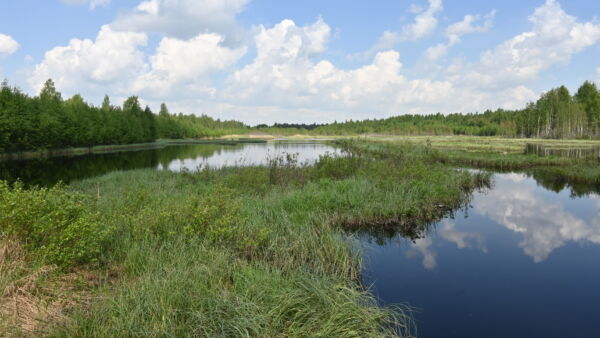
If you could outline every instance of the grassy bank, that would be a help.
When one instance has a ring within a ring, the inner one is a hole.
[[[373,337],[410,335],[412,325],[403,308],[381,308],[358,280],[361,268],[360,253],[356,242],[346,229],[397,228],[417,238],[425,229],[425,225],[465,202],[473,190],[489,182],[489,176],[397,157],[375,160],[368,156],[356,154],[343,158],[323,157],[313,166],[297,165],[293,156],[275,159],[266,167],[232,168],[191,173],[145,170],[118,172],[48,190],[26,190],[4,184],[0,196],[0,221],[2,241],[0,286],[4,289],[1,306],[0,335],[20,334],[70,336],[174,336],[189,335],[212,336],[308,336]]]
[[[476,150],[479,138],[474,138],[469,142],[463,143],[463,149],[452,148],[448,145],[453,143],[440,140],[423,143],[394,138],[390,140],[373,142],[367,142],[357,139],[337,140],[338,145],[351,149],[357,153],[379,159],[413,161],[421,161],[425,163],[436,163],[450,166],[483,169],[491,169],[495,171],[515,171],[522,172],[534,177],[548,189],[559,191],[566,187],[570,187],[574,194],[578,195],[600,190],[600,158],[574,158],[559,156],[539,156],[535,154],[524,154],[522,150],[518,152],[505,152],[497,149],[493,151],[485,150]],[[566,147],[570,145],[581,145],[596,146],[593,141],[575,141],[559,144],[553,140],[550,145]],[[502,139],[496,142],[509,142],[509,140]]]
[[[514,138],[479,136],[396,136],[373,135],[363,137],[369,140],[392,142],[407,142],[423,146],[429,146],[436,149],[447,150],[459,150],[473,152],[506,153],[523,153],[527,144],[538,144],[549,148],[558,149],[589,148],[600,147],[600,140],[553,139],[525,138]]]
[[[406,142],[422,146],[429,146],[436,149],[447,150],[460,150],[472,152],[511,153],[523,153],[527,144],[534,144],[553,149],[588,149],[600,147],[600,140],[574,139],[552,139],[530,138],[515,138],[484,136],[470,136],[458,135],[446,136],[442,135],[410,136],[378,134],[331,135],[321,134],[299,133],[292,132],[290,133],[282,132],[278,129],[264,129],[265,133],[260,133],[261,137],[267,138],[271,135],[275,138],[286,140],[336,140],[359,139],[363,141],[375,141],[399,143]],[[240,137],[240,135],[229,135],[234,138]]]

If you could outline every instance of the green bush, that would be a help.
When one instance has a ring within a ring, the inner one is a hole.
[[[267,159],[268,160],[267,169],[268,167],[269,183],[272,185],[283,185],[281,186],[296,184],[303,184],[306,182],[305,171],[306,163],[299,163],[298,157],[299,153],[283,153]]]
[[[237,197],[234,190],[223,186],[217,186],[209,193],[204,197],[192,199],[192,222],[184,226],[183,231],[186,236],[191,237],[201,236],[213,243],[222,243],[232,245],[238,249],[247,250],[251,250],[260,245],[265,240],[268,235],[268,229],[263,226],[249,230],[245,225],[248,220]]]
[[[339,157],[329,153],[319,156],[319,159],[312,168],[313,178],[317,179],[321,178],[342,179],[347,178],[355,174],[360,167],[363,161],[358,156],[347,156]]]
[[[82,194],[68,191],[63,186],[58,185],[52,188],[34,188],[26,190],[19,181],[12,186],[4,181],[0,181],[0,230],[5,237],[14,237],[20,241],[31,251],[46,263],[55,264],[65,267],[88,263],[94,263],[98,261],[109,239],[111,228],[100,224],[98,214],[92,211],[90,198]]]
[[[214,242],[232,239],[236,228],[243,221],[241,216],[240,207],[233,195],[233,191],[224,187],[217,187],[214,192],[203,198],[193,200],[194,208],[193,222],[185,226],[183,230],[186,235],[191,236],[198,234],[202,234]]]

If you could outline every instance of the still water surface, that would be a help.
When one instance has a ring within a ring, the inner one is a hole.
[[[419,337],[600,337],[600,197],[596,194],[576,197],[568,187],[557,192],[546,189],[533,179],[521,174],[496,174],[494,188],[474,194],[469,208],[437,223],[422,238],[412,241],[399,235],[384,237],[363,234],[360,241],[365,245],[366,258],[365,281],[384,304],[405,303],[417,308],[416,315]]]
[[[266,164],[269,159],[286,154],[297,154],[298,163],[313,162],[325,153],[338,154],[336,148],[322,143],[314,142],[270,142],[268,143],[228,145],[203,144],[199,145],[177,145],[161,148],[101,154],[93,154],[78,156],[16,161],[0,161],[0,180],[14,181],[18,178],[26,184],[49,186],[61,181],[68,183],[72,181],[103,175],[114,171],[147,168],[176,171],[187,170],[193,171],[205,166],[218,168],[237,165],[242,166]]]

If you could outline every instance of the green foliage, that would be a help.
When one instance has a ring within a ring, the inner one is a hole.
[[[268,158],[268,165],[269,183],[272,185],[282,185],[295,183],[299,183],[305,179],[302,168],[299,167],[298,158],[298,154],[293,154],[285,153],[285,154]]]
[[[85,146],[150,142],[160,138],[174,139],[216,137],[248,132],[248,127],[239,121],[214,119],[206,115],[199,116],[178,114],[170,114],[166,104],[162,103],[159,115],[154,115],[148,107],[142,109],[138,98],[134,96],[128,98],[121,107],[111,105],[107,95],[99,108],[85,102],[79,94],[65,101],[49,79],[37,97],[29,97],[17,88],[11,88],[5,80],[0,87],[0,152],[13,152]],[[468,113],[417,115],[404,115],[378,120],[349,121],[322,125],[276,124],[270,127],[259,125],[258,130],[273,133],[290,134],[307,133],[318,135],[350,135],[374,133],[381,134],[426,135],[462,135],[555,138],[600,138],[600,93],[594,83],[588,81],[582,85],[573,97],[564,86],[546,92],[535,102],[529,103],[524,109],[511,111],[500,109],[479,114]]]
[[[222,186],[217,186],[204,197],[193,201],[194,206],[192,222],[183,228],[183,232],[188,236],[202,236],[213,242],[228,242],[236,239],[236,236],[241,234],[236,230],[242,228],[243,224],[246,220],[242,213],[240,204],[235,195],[233,190]]]
[[[17,88],[10,88],[7,82],[3,82],[0,88],[0,152],[17,152],[24,151],[113,144],[128,144],[154,141],[156,137],[156,123],[154,115],[148,110],[142,110],[136,97],[131,97],[127,99],[122,109],[111,105],[107,95],[104,99],[101,107],[94,107],[85,102],[79,94],[67,100],[63,100],[61,95],[56,89],[52,80],[47,80],[38,97],[30,97],[24,94]]]
[[[323,125],[275,124],[270,127],[263,125],[256,126],[258,130],[286,135],[297,134],[330,135],[384,134],[400,135],[460,135],[553,138],[600,138],[600,93],[595,85],[588,81],[581,86],[575,96],[571,96],[567,88],[563,86],[544,93],[536,102],[528,104],[524,109],[511,111],[502,109],[494,111],[487,110],[483,113],[465,113],[417,115],[406,114],[383,119],[337,122]]]
[[[157,134],[159,138],[175,139],[188,138],[193,138],[216,137],[227,135],[245,133],[248,129],[242,122],[234,121],[222,121],[219,119],[214,119],[204,114],[200,116],[177,114],[179,115],[171,115],[165,103],[163,103],[159,114],[157,118]]]
[[[71,192],[60,186],[48,189],[44,188],[25,190],[20,183],[16,183],[11,187],[5,181],[0,181],[0,227],[3,236],[18,238],[28,248],[45,262],[65,267],[88,263],[97,263],[102,255],[103,250],[110,238],[111,229],[100,222],[98,214],[90,210],[90,198],[85,195]]]
[[[331,154],[327,153],[319,156],[319,159],[311,169],[313,177],[317,179],[322,178],[326,178],[341,179],[349,177],[356,173],[361,166],[363,160],[350,154],[347,155],[349,156],[337,157]]]
[[[600,136],[600,92],[594,83],[587,81],[578,89],[574,99],[581,105],[586,113],[588,124],[587,128],[591,135],[596,137]]]
[[[167,107],[163,104],[159,115],[155,116],[149,108],[142,109],[138,97],[134,96],[127,98],[121,107],[111,105],[109,97],[105,96],[100,107],[91,106],[78,94],[64,101],[52,80],[47,80],[38,97],[29,97],[17,88],[10,87],[5,80],[0,86],[0,152],[15,152],[101,145],[127,144],[152,142],[159,138],[190,138],[213,137],[244,132],[246,127],[243,123],[235,121],[222,121],[213,119],[205,115],[199,116],[169,115]]]

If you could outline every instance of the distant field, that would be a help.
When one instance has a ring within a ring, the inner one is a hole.
[[[512,138],[486,137],[472,136],[395,136],[393,137],[374,137],[374,139],[389,140],[400,140],[413,142],[421,144],[427,144],[428,140],[433,148],[443,148],[476,151],[490,151],[513,152],[522,152],[527,144],[540,144],[546,147],[555,149],[572,148],[591,148],[600,146],[600,140],[568,140]]]
[[[409,142],[427,146],[428,141],[433,148],[463,150],[472,151],[515,152],[522,152],[527,144],[540,144],[548,148],[557,149],[584,148],[589,148],[600,147],[600,140],[549,139],[519,138],[510,138],[479,136],[404,136],[382,135],[331,136],[294,135],[282,137],[284,139],[297,140],[304,140],[313,138],[321,140],[326,139],[340,139],[357,138],[378,141],[386,141]]]

